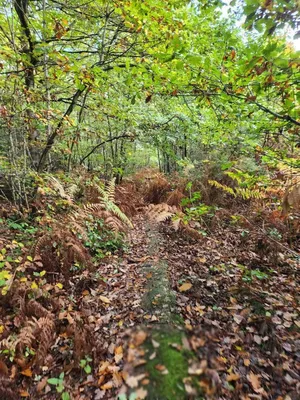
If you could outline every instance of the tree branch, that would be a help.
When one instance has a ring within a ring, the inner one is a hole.
[[[37,168],[37,171],[40,172],[44,167],[46,162],[46,158],[53,145],[56,138],[59,132],[60,128],[61,128],[66,117],[67,117],[71,114],[73,110],[76,105],[77,101],[81,95],[87,88],[87,87],[82,88],[84,89],[78,89],[74,95],[71,103],[67,109],[63,116],[57,125],[51,136],[48,139],[45,147],[40,158]]]
[[[133,136],[132,135],[124,134],[125,135],[120,135],[106,140],[98,144],[86,155],[80,160],[79,164],[81,164],[92,154],[100,147],[105,144],[113,141],[116,140],[123,138],[133,138]]]

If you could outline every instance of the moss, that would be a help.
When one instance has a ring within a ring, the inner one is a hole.
[[[150,339],[145,345],[146,349],[148,350],[148,360],[146,365],[146,369],[149,373],[150,383],[148,390],[148,395],[147,399],[152,400],[175,400],[186,399],[187,395],[184,386],[183,379],[188,376],[188,360],[190,356],[190,352],[183,350],[179,351],[171,345],[175,344],[182,346],[183,333],[179,331],[167,331],[166,327],[152,333],[151,338],[159,343],[159,347],[155,349]],[[165,366],[169,373],[164,374],[156,368],[158,364]],[[149,356],[155,352],[156,356],[153,360],[149,360]]]

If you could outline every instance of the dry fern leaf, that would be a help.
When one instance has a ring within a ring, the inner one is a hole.
[[[180,206],[182,199],[186,197],[182,192],[177,189],[170,193],[170,194],[167,199],[166,203],[171,206],[173,206],[180,207]]]
[[[174,218],[176,219],[172,219],[172,226],[173,228],[176,232],[179,231],[182,226],[182,222],[181,218]]]
[[[196,229],[189,227],[191,226],[186,225],[182,225],[181,231],[187,235],[189,237],[196,240],[202,239],[203,237]]]
[[[88,241],[89,238],[88,237],[86,228],[84,227],[79,223],[75,221],[71,220],[71,221],[69,224],[70,230],[74,233],[79,234],[84,241]]]
[[[1,377],[0,380],[0,399],[5,400],[19,400],[18,388],[16,386],[14,382],[7,378]]]
[[[58,179],[51,175],[48,177],[48,181],[52,186],[52,187],[59,195],[62,199],[65,199],[71,202],[73,202],[73,198],[65,189],[63,185]]]
[[[36,364],[39,365],[43,365],[46,356],[48,351],[52,344],[55,331],[55,325],[53,320],[52,317],[47,316],[41,318],[37,321],[37,325],[39,329],[39,336],[38,334],[39,342],[39,346],[36,353]]]
[[[26,348],[26,347],[31,348],[33,344],[36,340],[36,332],[38,327],[37,324],[37,320],[35,319],[33,320],[27,321],[27,323],[21,330],[14,344],[16,350],[18,354],[23,355]]]
[[[282,204],[283,214],[286,215],[292,210],[293,211],[299,211],[300,209],[300,184],[296,184],[298,185],[292,185],[294,186],[288,188],[285,193]]]
[[[175,215],[179,211],[175,206],[171,206],[165,203],[160,203],[162,204],[155,204],[157,205],[152,204],[148,207],[147,212],[148,218],[152,221],[157,223],[165,221],[169,219]]]
[[[26,314],[28,317],[32,317],[40,318],[44,317],[44,318],[50,314],[48,310],[35,300],[33,299],[31,299],[26,305]]]

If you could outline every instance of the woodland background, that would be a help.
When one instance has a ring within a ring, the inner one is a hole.
[[[300,13],[298,0],[185,1],[181,0],[118,1],[2,0],[0,4],[0,216],[1,356],[0,365],[2,398],[8,400],[23,397],[76,399],[95,398],[146,398],[147,392],[123,365],[129,346],[124,337],[126,329],[139,325],[151,312],[129,312],[135,301],[141,311],[146,281],[139,268],[148,258],[152,262],[165,258],[170,266],[166,279],[175,292],[177,312],[183,319],[190,346],[200,361],[207,358],[207,363],[189,370],[190,375],[198,377],[204,398],[237,399],[264,398],[293,400],[299,398],[299,299],[296,290],[299,279],[300,135],[300,62],[299,41]],[[222,345],[217,358],[210,359],[210,349],[202,346],[198,339],[217,326],[219,331],[210,333]],[[159,253],[154,257],[148,247],[147,225],[156,223]],[[184,382],[178,398],[196,397],[192,379]],[[132,344],[138,348],[146,339],[147,333]],[[245,336],[236,338],[244,323]],[[135,282],[132,299],[129,281]],[[210,328],[199,334],[202,323]],[[271,293],[279,297],[267,303]],[[231,289],[231,279],[239,289]],[[230,341],[223,335],[231,331]]]

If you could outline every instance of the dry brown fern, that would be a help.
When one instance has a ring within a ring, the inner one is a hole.
[[[44,318],[50,314],[48,310],[40,304],[40,303],[33,299],[32,299],[28,301],[26,305],[26,315],[29,317]]]
[[[177,212],[181,211],[174,206],[171,206],[165,203],[160,203],[162,204],[150,204],[147,209],[147,214],[150,220],[157,223],[165,221],[169,219],[174,216]]]
[[[177,189],[176,189],[169,194],[167,198],[166,203],[171,206],[176,206],[176,207],[180,208],[182,199],[186,197],[182,192]]]
[[[156,205],[152,204],[147,208],[147,215],[150,220],[156,223],[160,223],[169,220],[172,228],[177,232],[177,231],[189,237],[190,238],[198,240],[202,238],[202,235],[195,229],[189,226],[184,220],[184,213],[175,206],[171,206],[165,203],[161,203]]]
[[[36,334],[38,326],[37,325],[37,321],[35,320],[28,320],[26,324],[21,330],[16,339],[14,343],[14,348],[16,351],[17,355],[23,356],[21,355],[23,355],[26,348],[32,348],[33,344],[36,340]]]
[[[35,360],[35,364],[39,366],[43,365],[46,356],[49,349],[52,345],[55,331],[55,325],[52,317],[48,315],[48,316],[40,318],[37,322],[38,333],[36,332],[39,342],[38,348],[36,352]]]
[[[170,189],[170,185],[166,178],[161,174],[156,174],[153,179],[150,179],[148,183],[144,192],[144,198],[145,202],[149,203],[158,204],[162,202],[166,199],[167,193]]]
[[[69,230],[67,226],[63,226],[59,224],[56,224],[51,232],[49,232],[42,236],[37,242],[35,246],[34,257],[39,257],[41,260],[45,270],[53,272],[62,272],[67,279],[72,265],[77,262],[88,267],[92,267],[91,257],[88,251],[81,242],[78,237]]]
[[[3,400],[19,400],[19,399],[18,389],[15,383],[11,380],[7,378],[3,377],[1,377],[0,380],[0,399]]]
[[[124,213],[129,217],[133,216],[137,213],[139,208],[144,205],[143,200],[141,194],[137,191],[136,186],[132,183],[126,183],[121,185],[116,186],[115,191],[115,200],[117,205],[121,210]]]
[[[77,323],[74,328],[74,353],[75,361],[78,362],[87,354],[91,354],[91,349],[95,346],[94,337],[94,336],[90,329],[88,325],[81,326]]]
[[[100,204],[88,204],[83,207],[83,212],[82,216],[91,214],[91,215],[103,220],[105,225],[106,225],[110,228],[115,232],[125,232],[127,229],[127,227],[131,227],[132,225],[128,218],[121,211],[118,207],[115,211],[105,209],[104,205],[99,203]]]

